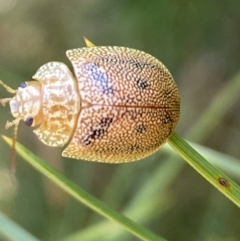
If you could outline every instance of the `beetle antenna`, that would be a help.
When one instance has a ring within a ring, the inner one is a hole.
[[[11,88],[11,87],[7,85],[1,80],[0,81],[0,85],[1,85],[10,93],[14,94],[18,91]],[[10,101],[12,98],[3,98],[5,99],[0,99],[0,103],[4,106],[6,106],[6,103]]]
[[[16,170],[16,160],[15,162],[16,154],[16,144],[18,131],[19,121],[20,120],[16,119],[17,121],[14,127],[13,140],[11,151],[10,162],[10,167],[11,173],[15,174]]]
[[[11,88],[11,87],[7,85],[1,80],[0,81],[0,85],[1,85],[10,93],[14,94],[18,91]],[[2,103],[2,102],[1,101],[1,103]]]
[[[18,127],[20,119],[16,119],[11,122],[7,121],[5,128],[7,129],[12,126],[14,125],[14,130],[12,146],[11,151],[11,155],[9,165],[10,163],[10,170],[12,174],[15,174],[16,168],[15,158],[16,154],[16,149],[15,149],[17,137]],[[18,91],[11,88],[11,87],[6,84],[1,80],[0,81],[0,85],[4,87],[7,91],[8,92],[14,94]],[[0,99],[0,103],[4,106],[5,106],[7,102],[8,102],[13,98],[3,98],[5,99]]]
[[[9,161],[10,166],[10,170],[12,174],[15,174],[16,168],[16,164],[15,160],[16,154],[16,143],[18,131],[18,125],[19,127],[20,118],[19,120],[18,118],[10,122],[8,120],[5,126],[6,130],[7,129],[12,126],[14,126],[13,139],[11,150],[10,163]]]

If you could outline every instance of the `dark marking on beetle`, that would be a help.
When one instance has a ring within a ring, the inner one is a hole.
[[[168,137],[170,137],[173,132],[172,126],[169,127]]]
[[[105,62],[106,62],[113,64],[118,64],[120,61],[120,59],[115,58],[107,56],[108,57],[102,57],[101,59]]]
[[[218,180],[221,185],[226,187],[230,187],[230,183],[224,178],[223,177],[219,177]]]
[[[122,64],[121,59],[112,57],[113,56],[109,56],[105,57],[100,57],[100,60],[104,62],[104,63],[117,64],[121,64],[121,62]]]
[[[21,82],[18,87],[20,88],[24,88],[27,87],[27,83],[25,82]]]
[[[97,124],[96,127],[92,127],[89,133],[90,134],[86,136],[82,139],[82,143],[87,146],[93,144],[96,139],[98,139],[106,133],[113,120],[113,118],[106,117],[101,119],[100,123]]]
[[[173,122],[172,115],[170,111],[166,109],[165,109],[163,114],[164,116],[164,118],[162,120],[163,124],[168,124]]]
[[[168,89],[165,89],[163,92],[164,97],[167,99],[171,99],[172,97],[172,90]]]
[[[113,64],[127,65],[127,64],[135,67],[136,68],[143,70],[146,65],[149,65],[145,63],[140,61],[137,59],[127,59],[115,57],[111,56],[111,57],[106,56],[108,57],[101,57],[101,59],[104,63],[105,62]]]
[[[24,122],[26,125],[27,126],[29,127],[32,126],[33,122],[33,117],[29,116],[29,118],[28,116]]]
[[[132,65],[136,68],[143,70],[143,69],[145,65],[145,63],[141,62],[136,59],[134,60],[128,60],[127,63]]]
[[[149,85],[147,81],[139,78],[136,82],[138,87],[141,89],[146,89]]]
[[[144,64],[136,61],[134,64],[136,68],[140,68],[142,70],[144,68]]]
[[[85,65],[86,70],[88,71],[90,75],[96,83],[100,85],[104,94],[113,94],[113,88],[109,86],[109,80],[107,74],[101,70],[97,64],[90,62]]]
[[[101,126],[107,128],[109,127],[113,120],[113,118],[105,117],[107,118],[102,118],[100,124],[101,122]]]
[[[137,144],[133,144],[135,145],[132,145],[126,148],[128,149],[125,151],[132,153],[140,150],[141,149],[139,145]]]
[[[89,136],[88,136],[82,139],[82,143],[87,146],[91,145],[94,141],[92,138],[91,140]]]
[[[145,132],[146,130],[146,126],[144,124],[140,124],[138,125],[137,125],[135,129],[137,134],[141,134]]]
[[[148,63],[144,62],[146,63],[140,63],[142,64],[142,68],[149,68],[154,69],[158,67],[153,63]]]

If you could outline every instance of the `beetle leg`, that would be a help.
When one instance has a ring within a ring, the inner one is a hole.
[[[4,106],[6,106],[6,103],[10,101],[12,98],[3,98],[5,99],[0,99],[0,103]]]
[[[18,125],[19,123],[19,119],[14,119],[14,120],[10,122],[11,121],[7,121],[5,125],[5,129],[7,129],[15,125]]]

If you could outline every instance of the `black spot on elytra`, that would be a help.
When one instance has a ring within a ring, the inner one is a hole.
[[[143,68],[144,68],[146,64],[140,61],[137,60],[139,59],[125,59],[114,57],[102,57],[101,60],[105,62],[107,62],[113,64],[120,64],[124,65],[127,64],[139,69],[143,70]]]
[[[87,63],[85,66],[86,69],[94,81],[96,81],[97,84],[100,85],[104,94],[108,94],[113,93],[113,88],[109,86],[109,80],[107,74],[103,71],[101,70],[97,64],[90,62],[91,63]]]
[[[151,69],[155,69],[157,67],[153,64],[149,65],[151,66]]]
[[[113,64],[118,64],[120,60],[116,58],[110,57],[103,57],[102,59],[106,62]]]
[[[164,97],[167,99],[171,99],[172,93],[173,92],[169,89],[165,89],[163,92]]]
[[[149,86],[148,81],[144,80],[139,78],[136,82],[138,87],[141,89],[144,89],[148,87]]]
[[[154,69],[158,67],[154,64],[152,63],[151,63],[142,63],[142,67]]]
[[[144,64],[137,62],[134,63],[134,64],[136,68],[144,69],[142,68],[144,68]]]
[[[136,67],[135,68],[143,70],[144,66],[145,68],[145,63],[141,62],[136,59],[130,59],[132,60],[127,60],[126,63],[131,65],[132,66]]]
[[[138,125],[137,125],[135,129],[138,134],[141,134],[145,132],[146,130],[146,126],[144,124],[140,124]]]
[[[135,145],[132,145],[127,148],[127,152],[133,153],[134,152],[139,151],[137,150],[141,149],[139,145],[137,144],[133,144]]]
[[[108,118],[102,118],[100,122],[96,127],[92,127],[89,133],[89,135],[87,135],[82,139],[82,143],[85,145],[91,145],[94,141],[102,136],[106,132],[113,120],[114,119],[110,118],[106,117]]]
[[[162,122],[164,123],[162,124],[168,124],[173,122],[173,120],[171,114],[168,110],[165,110],[163,114],[164,114],[164,117]]]
[[[114,56],[105,56],[107,57],[102,57],[98,58],[101,59],[99,60],[105,63],[109,63],[115,65],[113,64],[118,64],[118,65],[122,63],[122,60],[121,59]]]
[[[101,126],[104,127],[108,128],[112,122],[113,120],[113,118],[111,118],[105,117],[107,118],[102,118],[100,124],[101,122]]]

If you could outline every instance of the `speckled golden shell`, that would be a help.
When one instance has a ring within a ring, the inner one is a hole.
[[[173,131],[179,118],[180,108],[180,100],[177,87],[170,73],[162,63],[152,56],[144,52],[133,49],[122,47],[87,47],[67,51],[67,56],[73,65],[74,69],[76,85],[71,95],[76,97],[77,106],[74,127],[66,147],[62,156],[78,159],[114,163],[134,161],[147,156],[159,149],[166,141]]]

